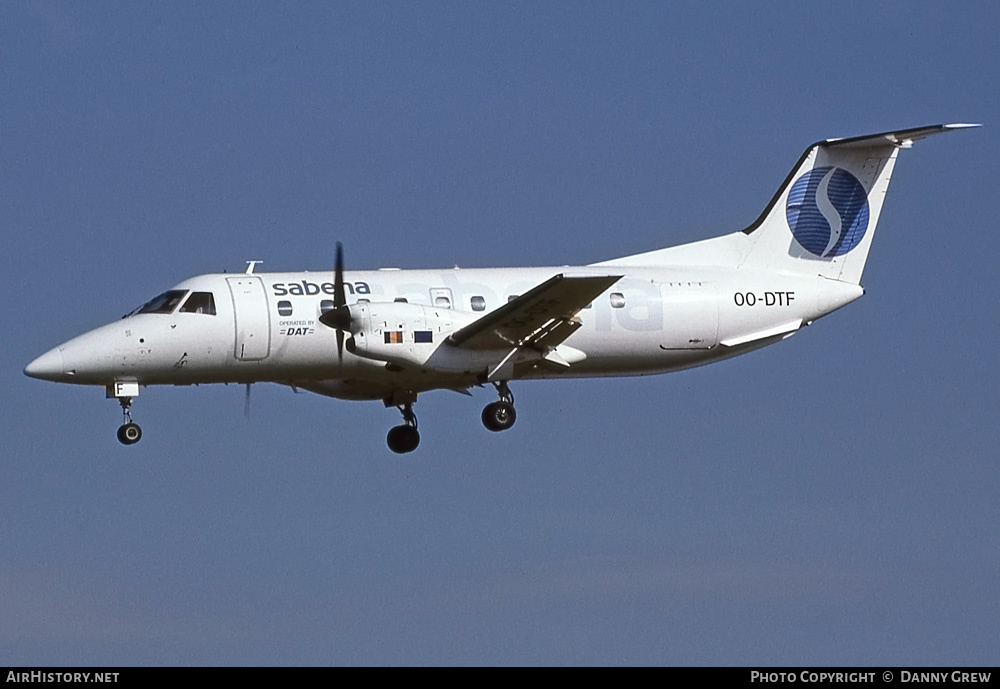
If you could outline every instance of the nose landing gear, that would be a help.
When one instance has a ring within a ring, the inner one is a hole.
[[[501,381],[494,384],[500,397],[498,401],[488,404],[483,410],[481,418],[484,425],[488,430],[495,432],[506,430],[513,426],[516,420],[516,413],[513,402],[513,395],[506,381]]]
[[[387,442],[389,449],[398,454],[404,454],[414,451],[418,446],[420,438],[417,428],[417,420],[412,408],[412,402],[408,402],[396,406],[403,415],[403,424],[394,427],[387,433]]]

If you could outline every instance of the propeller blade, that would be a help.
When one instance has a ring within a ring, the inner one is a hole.
[[[346,306],[346,296],[343,277],[343,251],[341,242],[337,242],[334,275],[334,307]]]
[[[249,419],[250,415],[250,402],[251,384],[247,383],[245,387],[244,412],[245,418]]]
[[[326,325],[336,329],[338,363],[342,364],[343,358],[344,330],[349,329],[351,320],[350,310],[346,303],[346,295],[343,276],[343,248],[341,243],[337,241],[334,272],[334,308],[321,316],[320,321]]]

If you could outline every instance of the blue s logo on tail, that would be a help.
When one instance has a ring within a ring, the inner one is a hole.
[[[786,209],[787,222],[797,242],[809,252],[819,257],[828,258],[844,255],[858,245],[865,235],[869,225],[869,207],[866,190],[860,181],[849,172],[840,167],[816,167],[796,180],[789,192]]]

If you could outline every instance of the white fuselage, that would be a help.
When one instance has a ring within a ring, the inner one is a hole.
[[[28,364],[24,373],[39,379],[102,386],[122,405],[124,420],[117,437],[125,445],[137,443],[142,432],[129,413],[131,402],[143,385],[274,382],[344,399],[380,400],[402,412],[403,422],[387,434],[387,446],[396,453],[412,452],[420,442],[413,406],[418,394],[438,388],[467,392],[471,386],[493,384],[499,397],[482,410],[483,426],[494,432],[511,428],[516,418],[509,381],[534,378],[632,376],[671,372],[729,358],[779,341],[862,295],[861,279],[899,151],[928,136],[977,126],[949,123],[818,142],[808,146],[758,218],[742,231],[580,267],[426,270],[345,271],[341,244],[337,244],[333,272],[252,274],[216,274],[193,277],[151,300],[134,314],[66,342]]]
[[[577,268],[546,268],[354,271],[345,273],[348,305],[367,300],[376,305],[401,301],[433,307],[458,329],[557,274],[570,270],[575,274],[620,274],[624,276],[577,316],[583,324],[562,346],[571,365],[555,371],[542,366],[520,373],[517,378],[625,376],[670,372],[727,358],[783,339],[801,327],[862,295],[860,286],[819,277],[714,267],[647,267],[602,265]],[[328,272],[209,274],[185,280],[172,289],[213,294],[215,314],[184,312],[135,314],[92,330],[57,347],[32,363],[34,376],[62,382],[107,386],[126,381],[142,385],[277,382],[349,399],[384,399],[391,390],[425,391],[440,388],[465,388],[483,381],[484,370],[455,371],[401,368],[346,352],[338,360],[335,331],[318,322],[319,315],[333,304],[333,275]],[[451,347],[443,339],[434,346]]]

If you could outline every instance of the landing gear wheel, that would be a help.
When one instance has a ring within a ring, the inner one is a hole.
[[[120,442],[125,445],[131,445],[136,443],[142,438],[142,432],[140,427],[133,422],[129,422],[120,426],[117,432],[117,437]]]
[[[398,454],[404,454],[414,451],[418,446],[420,439],[419,433],[416,426],[404,424],[391,428],[387,435],[387,442],[389,449]]]
[[[506,430],[513,426],[516,420],[516,412],[512,403],[500,400],[489,404],[483,409],[482,416],[482,421],[485,427],[489,430],[495,432]]]

